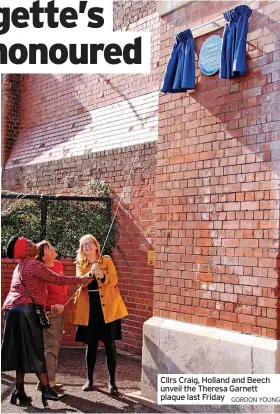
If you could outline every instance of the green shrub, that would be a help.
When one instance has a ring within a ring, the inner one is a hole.
[[[46,239],[50,241],[61,256],[75,256],[79,245],[79,239],[86,234],[93,234],[98,240],[102,247],[105,240],[111,223],[108,220],[106,212],[106,205],[102,202],[94,202],[59,200],[48,200],[47,206]],[[36,242],[40,240],[41,230],[41,214],[40,201],[17,200],[11,203],[7,209],[1,213],[2,221],[2,256],[6,254],[6,249],[7,243],[10,237],[15,234],[24,236]],[[116,222],[114,222],[102,254],[110,254],[111,250],[115,245],[117,234]],[[104,196],[104,191],[102,195],[99,191],[99,195]]]
[[[2,211],[1,216],[1,250],[2,256],[6,256],[6,248],[8,240],[11,236],[16,234],[25,236],[32,240],[38,241],[41,232],[40,211],[37,201],[28,201],[19,200],[11,203],[6,211]]]

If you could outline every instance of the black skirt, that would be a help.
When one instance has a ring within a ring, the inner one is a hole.
[[[100,299],[99,292],[89,292],[90,313],[89,316],[89,325],[85,326],[79,325],[76,330],[76,334],[75,341],[79,342],[83,342],[87,344],[92,341],[94,342],[100,340],[104,343],[109,343],[115,340],[122,340],[121,319],[109,323],[105,323],[102,309]]]
[[[20,371],[26,373],[43,373],[47,372],[46,363],[44,353],[43,330],[39,325],[33,304],[18,305],[10,309],[5,309],[4,327],[1,356],[2,360],[1,371]]]

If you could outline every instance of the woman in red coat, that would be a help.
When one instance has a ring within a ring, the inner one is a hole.
[[[65,310],[64,306],[68,300],[68,285],[56,285],[52,283],[47,283],[47,290],[46,311],[50,313],[50,329],[44,329],[44,349],[50,386],[56,390],[63,385],[56,382],[56,373],[58,357],[62,341],[65,316]],[[52,271],[63,276],[63,266],[60,260],[56,260],[57,252],[50,242],[44,240],[37,244],[39,253],[35,258],[40,261]],[[40,385],[38,384],[37,388],[40,389]]]

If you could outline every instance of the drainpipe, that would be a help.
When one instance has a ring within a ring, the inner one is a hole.
[[[11,99],[11,83],[9,74],[3,74],[1,81],[1,164],[3,169],[6,164],[9,155],[8,150],[8,122],[10,113]]]

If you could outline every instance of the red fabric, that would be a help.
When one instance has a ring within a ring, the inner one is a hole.
[[[68,298],[67,293],[68,295],[68,286],[63,286],[55,285],[51,283],[47,283],[47,299],[46,306],[49,307],[56,304],[60,304],[64,305],[67,302]],[[53,267],[48,268],[57,274],[63,275],[63,266],[61,262],[59,261],[55,261]]]
[[[47,294],[47,282],[54,283],[60,285],[67,283],[67,285],[73,285],[80,284],[81,280],[79,277],[73,276],[73,277],[58,275],[50,270],[41,262],[31,258],[27,257],[20,260],[20,261],[13,273],[10,290],[2,308],[10,308],[19,305],[33,303],[20,281],[20,274],[36,304],[46,306]]]
[[[19,237],[21,238],[18,238],[16,242],[15,242],[13,254],[14,259],[19,259],[25,256],[27,248],[27,239],[23,237]]]

